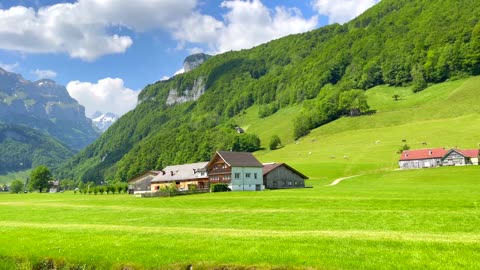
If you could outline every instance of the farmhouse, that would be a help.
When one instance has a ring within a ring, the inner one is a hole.
[[[405,169],[421,168],[425,168],[441,166],[442,162],[442,159],[447,152],[444,148],[437,148],[433,149],[406,150],[402,152],[401,157],[399,163],[400,168]]]
[[[151,189],[148,191],[154,192],[159,190],[163,188],[166,188],[173,184],[179,190],[187,190],[190,188],[194,187],[197,189],[209,189],[208,178],[207,173],[205,168],[208,162],[201,162],[199,163],[186,164],[167,166],[164,170],[152,179],[151,184]]]
[[[443,166],[452,166],[473,165],[479,165],[479,151],[478,149],[472,150],[450,149],[445,155],[442,160],[443,164]]]
[[[305,180],[309,178],[285,163],[263,163],[263,181],[265,188],[270,189],[296,188],[305,188]]]
[[[128,190],[129,194],[137,194],[151,191],[151,182],[154,177],[161,173],[161,171],[156,171],[150,170],[152,171],[147,171],[133,178],[128,181]]]
[[[479,149],[471,150],[453,149],[447,150],[444,148],[437,148],[433,149],[406,150],[402,152],[399,162],[399,167],[402,169],[425,168],[443,166],[452,166],[475,165],[479,165]]]
[[[218,151],[206,166],[207,171],[210,183],[224,183],[228,184],[232,191],[261,191],[265,188],[263,183],[262,170],[263,166],[251,153],[243,152],[238,152]]]

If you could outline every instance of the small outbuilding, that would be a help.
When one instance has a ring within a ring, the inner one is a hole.
[[[305,188],[305,181],[309,178],[285,163],[263,163],[263,181],[266,189],[277,189],[300,188]]]
[[[470,149],[466,150],[458,149],[452,149],[447,152],[443,158],[443,166],[452,166],[475,165],[479,165],[479,150],[477,149]]]

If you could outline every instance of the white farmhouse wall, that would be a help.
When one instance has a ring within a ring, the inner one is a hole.
[[[264,190],[265,188],[263,184],[263,180],[262,169],[261,167],[232,167],[232,174],[231,179],[232,191],[256,191],[258,187],[260,190]],[[237,178],[234,176],[240,176]]]

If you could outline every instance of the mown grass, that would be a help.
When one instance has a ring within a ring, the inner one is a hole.
[[[253,193],[223,193],[164,198],[144,199],[123,195],[23,194],[0,196],[0,244],[0,254],[5,257],[4,268],[10,267],[16,258],[28,258],[29,266],[47,258],[72,265],[91,266],[104,269],[128,267],[142,269],[183,268],[191,264],[197,269],[220,267],[237,268],[246,267],[267,268],[370,269],[419,269],[480,268],[480,190],[478,186],[479,166],[471,167],[387,172],[348,179],[336,186],[327,187],[325,180],[310,180],[313,189],[268,191]]]

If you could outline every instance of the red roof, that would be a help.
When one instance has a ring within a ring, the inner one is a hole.
[[[442,158],[448,151],[443,148],[437,148],[433,149],[429,149],[409,150],[404,150],[401,155],[400,161],[415,160],[425,159],[436,158]]]
[[[469,150],[456,149],[456,151],[460,153],[466,157],[474,158],[478,158],[480,150],[478,149],[467,149]]]

